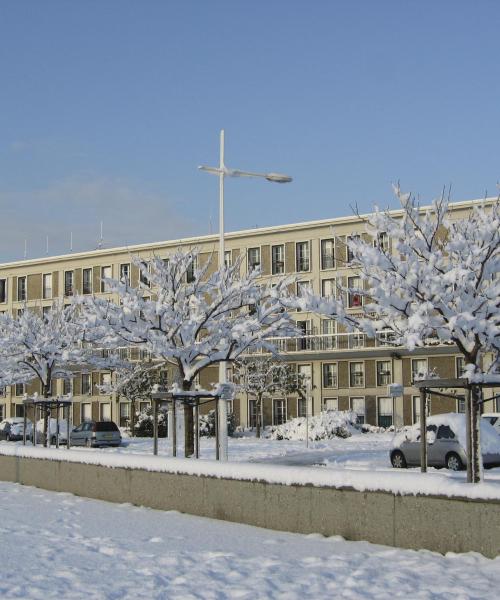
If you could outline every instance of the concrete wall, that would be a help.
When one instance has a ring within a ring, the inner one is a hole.
[[[294,485],[288,486],[258,482],[220,479],[211,477],[154,472],[137,469],[113,468],[62,461],[0,456],[0,479],[60,492],[67,492],[86,497],[121,503],[125,502],[163,510],[176,510],[181,512],[279,530],[301,533],[319,533],[326,536],[341,535],[349,540],[365,540],[375,543],[414,549],[424,548],[443,553],[450,551],[456,552],[477,551],[489,557],[500,555],[500,501],[473,500],[426,496],[399,496],[383,492],[359,492],[354,490]]]

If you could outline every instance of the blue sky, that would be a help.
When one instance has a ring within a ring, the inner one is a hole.
[[[217,164],[219,129],[226,128],[226,164],[241,169],[288,172],[295,182],[281,186],[257,180],[229,180],[226,190],[226,222],[229,230],[349,214],[354,202],[364,211],[376,204],[396,206],[389,184],[399,178],[403,188],[417,193],[427,202],[451,182],[454,200],[476,198],[494,190],[500,176],[499,151],[500,63],[499,59],[500,5],[497,1],[284,1],[238,1],[6,0],[0,3],[0,195],[1,214],[0,261],[22,258],[27,237],[29,257],[43,255],[48,234],[51,254],[68,250],[71,229],[76,250],[95,248],[102,218],[107,246],[207,233],[217,222],[218,180],[195,170],[199,163]]]

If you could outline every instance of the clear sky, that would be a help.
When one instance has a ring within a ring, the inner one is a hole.
[[[364,211],[376,204],[395,206],[389,183],[399,179],[403,189],[420,193],[422,201],[429,201],[451,182],[455,201],[494,194],[500,174],[500,3],[496,0],[388,1],[168,0],[1,0],[0,5],[0,261],[22,258],[27,237],[29,257],[44,255],[47,235],[51,254],[68,250],[72,230],[75,251],[96,247],[101,220],[107,246],[207,233],[217,228],[217,178],[196,171],[199,163],[217,164],[219,129],[226,128],[226,163],[235,168],[289,173],[295,181],[284,186],[257,180],[229,180],[226,189],[227,230],[346,215],[355,202]]]

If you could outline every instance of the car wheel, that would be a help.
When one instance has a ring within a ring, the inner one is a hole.
[[[52,436],[50,440],[50,444],[52,445],[56,445],[56,437],[54,436]]]
[[[404,455],[401,451],[397,450],[398,451],[394,451],[391,455],[391,463],[394,468],[407,468],[407,464]]]
[[[6,441],[10,441],[10,434],[6,434],[6,438],[5,436]]]
[[[91,439],[89,438],[88,437],[85,441],[85,445],[87,448],[91,448],[92,446]]]
[[[459,455],[453,452],[450,452],[446,457],[446,466],[449,470],[458,471],[463,470],[464,466],[462,461]]]

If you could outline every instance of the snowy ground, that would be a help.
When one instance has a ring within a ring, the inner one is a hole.
[[[451,598],[455,600],[498,598],[498,583],[500,579],[500,558],[489,560],[474,553],[443,556],[426,551],[409,551],[315,535],[304,536],[277,532],[202,518],[123,505],[117,505],[0,482],[0,530],[2,537],[0,548],[0,598],[25,600],[58,598],[95,600],[148,598],[155,599],[206,599],[313,598],[386,599],[390,597],[410,599]]]

